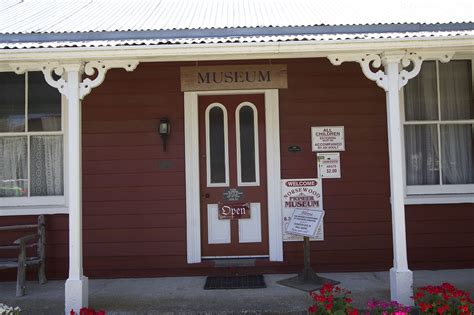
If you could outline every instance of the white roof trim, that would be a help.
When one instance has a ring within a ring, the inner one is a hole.
[[[52,61],[63,62],[67,61],[88,60],[133,59],[143,62],[182,61],[211,60],[238,60],[292,58],[309,58],[326,57],[330,54],[339,53],[368,52],[379,53],[383,51],[404,49],[422,51],[443,51],[448,50],[455,51],[457,55],[464,55],[472,57],[474,53],[474,34],[463,37],[428,38],[396,38],[368,40],[323,41],[319,42],[311,41],[291,42],[241,43],[193,44],[146,46],[87,47],[61,48],[23,49],[20,50],[10,49],[0,50],[0,71],[12,71],[8,63],[23,62]]]
[[[295,35],[257,36],[214,37],[196,38],[173,38],[139,39],[107,40],[69,41],[50,41],[28,42],[0,42],[0,49],[5,49],[56,48],[79,47],[109,47],[142,46],[174,45],[205,44],[225,44],[238,43],[242,44],[251,43],[306,42],[321,42],[332,41],[336,42],[345,41],[368,41],[394,39],[410,39],[443,38],[466,37],[474,36],[474,30],[469,30],[465,31],[422,32],[398,32],[376,33],[339,34]]]

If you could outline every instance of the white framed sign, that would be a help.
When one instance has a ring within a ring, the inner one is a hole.
[[[345,151],[344,126],[325,126],[323,127],[311,127],[312,147],[312,152],[321,151]]]
[[[316,231],[322,221],[324,214],[324,210],[314,210],[310,209],[296,208],[293,213],[292,217],[288,225],[287,229],[287,233],[302,236],[312,237],[315,236]]]
[[[283,241],[302,241],[302,236],[288,233],[287,230],[296,208],[302,208],[314,210],[323,210],[322,185],[322,180],[315,178],[307,178],[305,179],[285,179],[281,181],[282,185],[282,216],[283,220],[282,223]],[[310,238],[312,240],[316,240],[320,241],[324,240],[324,228],[322,222],[316,232],[315,236]]]
[[[340,157],[340,152],[332,152],[330,153],[317,153],[318,175],[319,178],[341,178]]]

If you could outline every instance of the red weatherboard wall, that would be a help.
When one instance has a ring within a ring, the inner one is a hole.
[[[91,277],[131,277],[207,274],[210,264],[186,265],[186,244],[183,95],[180,91],[179,66],[188,64],[167,63],[153,64],[141,63],[133,73],[115,69],[109,71],[103,84],[92,91],[83,103],[83,186],[84,264],[85,274]],[[365,78],[359,66],[349,63],[335,68],[326,59],[274,60],[288,65],[288,89],[280,90],[281,161],[282,178],[316,177],[316,159],[310,147],[310,126],[345,126],[346,151],[341,152],[342,179],[326,179],[323,185],[325,216],[325,242],[312,242],[312,259],[318,271],[388,270],[392,264],[392,246],[385,94],[375,83]],[[409,263],[411,268],[443,268],[474,267],[474,204],[406,206]],[[67,215],[47,216],[47,273],[50,278],[66,278],[68,268]],[[269,272],[297,271],[302,267],[301,243],[284,243],[285,263],[262,263],[258,270]],[[163,152],[160,138],[156,130],[159,117],[169,117],[172,125],[167,152]],[[0,217],[0,225],[34,221],[35,217]],[[0,271],[0,279],[15,279],[15,271]],[[291,145],[300,145],[303,152],[291,153],[286,150]],[[264,60],[251,63],[268,63]]]

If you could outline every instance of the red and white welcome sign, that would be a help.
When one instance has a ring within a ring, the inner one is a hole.
[[[296,208],[304,208],[310,210],[323,210],[322,180],[318,178],[304,178],[302,179],[286,179],[282,180],[281,193],[282,191],[283,238],[284,241],[301,241],[302,237],[288,232],[288,228]],[[315,234],[310,240],[324,240],[324,233],[323,224],[320,224]]]

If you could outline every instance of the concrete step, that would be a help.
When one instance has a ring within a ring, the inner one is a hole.
[[[254,258],[230,258],[228,259],[213,259],[214,265],[217,268],[235,268],[254,267],[255,265],[256,259]]]

